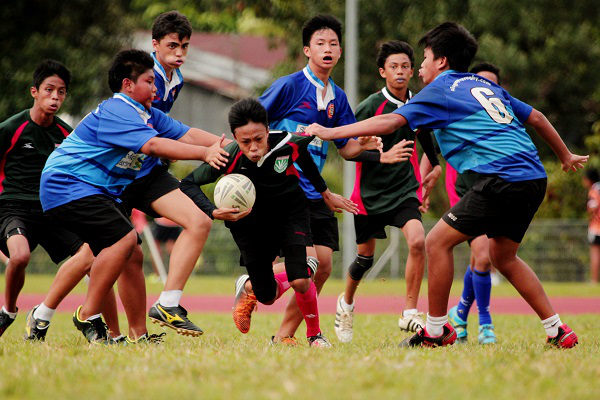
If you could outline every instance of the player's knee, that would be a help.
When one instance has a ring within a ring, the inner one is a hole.
[[[9,264],[11,268],[20,269],[25,269],[28,264],[30,260],[30,254],[31,253],[23,251],[25,252],[15,252],[15,254],[10,254],[9,260]]]
[[[294,290],[295,291],[301,293],[305,293],[309,290],[310,286],[310,281],[309,279],[301,278],[302,279],[297,279],[291,282],[290,281],[290,285]]]
[[[352,279],[356,281],[360,281],[366,272],[372,267],[373,263],[373,256],[363,256],[359,254],[349,267],[349,274]]]
[[[274,280],[272,285],[257,285],[253,286],[253,291],[256,298],[259,303],[268,305],[274,303],[277,293],[277,285]]]
[[[199,212],[194,214],[187,222],[183,227],[187,232],[195,237],[199,238],[203,237],[207,237],[210,230],[212,226],[212,221],[207,215],[202,212]]]
[[[425,238],[422,236],[421,236],[414,238],[410,238],[407,242],[408,248],[410,253],[414,255],[423,255],[424,257],[425,251]]]

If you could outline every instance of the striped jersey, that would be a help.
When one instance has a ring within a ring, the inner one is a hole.
[[[186,133],[189,127],[169,117],[158,109],[147,110],[139,103],[122,93],[118,93],[103,102],[92,112],[88,114],[62,144],[50,155],[42,173],[40,189],[40,200],[45,211],[78,199],[93,195],[105,195],[116,199],[121,194],[125,187],[135,179],[147,157],[139,149],[151,138],[158,136],[177,140]]]
[[[513,182],[545,178],[546,174],[538,155],[538,151],[525,130],[523,123],[527,120],[532,111],[532,107],[514,98],[501,87],[479,75],[448,70],[442,73],[404,106],[393,112],[403,115],[412,129],[423,128],[433,129],[443,157],[460,173],[470,170],[482,174],[497,176],[509,182]]]
[[[335,127],[356,122],[354,116],[343,90],[334,84],[333,79],[329,79],[326,90],[324,84],[307,66],[301,71],[279,78],[263,93],[259,100],[268,112],[269,127],[274,130],[281,130],[291,132],[303,132],[308,125],[314,122],[326,127]],[[320,172],[325,164],[328,148],[328,142],[315,137],[309,145],[308,150]],[[300,184],[308,199],[321,199],[320,195],[298,167],[300,174]],[[344,147],[349,139],[338,139],[333,141],[338,148]],[[322,96],[325,89],[325,97]]]
[[[155,85],[157,89],[156,95],[152,102],[152,106],[162,111],[167,114],[169,113],[183,86],[184,82],[183,77],[179,69],[179,68],[173,70],[171,80],[167,78],[165,70],[157,59],[154,51],[152,57],[154,61]]]
[[[37,124],[30,118],[30,110],[27,109],[11,117],[0,124],[0,200],[12,200],[39,201],[40,178],[42,170],[49,156],[62,141],[68,136],[72,129],[69,125],[56,116],[50,126],[44,127]]]
[[[409,198],[421,198],[418,194],[421,179],[418,164],[418,156],[415,143],[415,150],[409,162],[404,162],[392,164],[383,164],[379,162],[357,162],[355,183],[351,198],[359,207],[359,214],[380,214],[394,209]],[[363,120],[374,116],[393,112],[406,104],[394,97],[385,87],[380,91],[371,95],[361,102],[357,108],[356,115],[356,120]],[[403,139],[415,141],[416,134],[407,125],[388,135],[382,135],[383,151],[387,151]]]

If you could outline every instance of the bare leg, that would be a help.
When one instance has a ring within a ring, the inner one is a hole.
[[[590,279],[592,283],[599,283],[600,263],[600,245],[590,245]]]
[[[426,237],[425,244],[428,262],[428,291],[429,313],[432,317],[441,317],[447,315],[448,298],[453,279],[454,268],[453,259],[453,248],[460,243],[465,241],[470,237],[463,234],[451,227],[441,219],[432,229]]]
[[[88,244],[83,244],[75,254],[60,267],[43,302],[48,307],[52,309],[56,309],[60,303],[84,277],[90,271],[94,258],[93,254]]]
[[[480,272],[489,272],[492,268],[492,264],[490,260],[489,249],[489,241],[487,236],[483,235],[475,238],[471,241],[471,266],[476,270]]]
[[[137,245],[125,268],[123,270],[118,279],[118,283],[119,295],[125,309],[129,326],[129,338],[136,339],[147,332],[146,323],[146,289],[142,266],[143,260],[143,255],[141,247]]]
[[[401,229],[406,239],[409,251],[407,259],[405,272],[406,286],[406,300],[405,309],[416,309],[417,305],[420,288],[424,273],[425,261],[425,235],[422,223],[419,220],[413,219],[407,222]]]
[[[553,316],[555,313],[545,292],[539,280],[533,270],[522,260],[516,255],[520,244],[504,237],[489,239],[490,253],[490,257],[493,264],[507,279],[517,290],[538,315],[543,320]]]
[[[344,295],[344,301],[348,304],[354,304],[354,297],[360,282],[360,280],[354,280],[349,274],[346,278],[346,283]],[[367,257],[373,257],[376,246],[376,239],[372,238],[366,242],[357,245],[357,254]]]
[[[9,253],[9,258],[5,273],[5,307],[8,312],[17,312],[16,303],[18,296],[24,285],[25,277],[25,271],[30,259],[29,243],[26,237],[22,235],[13,235],[7,239],[7,246]]]

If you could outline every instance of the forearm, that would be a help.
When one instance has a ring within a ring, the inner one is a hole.
[[[174,140],[163,138],[154,137],[144,144],[140,150],[143,153],[152,156],[166,158],[172,160],[202,160],[204,161],[208,152],[206,147],[185,143]]]
[[[428,159],[429,163],[434,167],[440,164],[439,162],[433,141],[431,135],[431,131],[426,130],[424,131],[420,131],[417,135],[417,137],[425,154]]]
[[[192,144],[197,145],[204,146],[208,147],[219,141],[220,136],[203,130],[198,128],[191,128],[178,140],[184,143]],[[225,145],[229,144],[232,141],[229,139],[225,139],[224,144]]]
[[[351,139],[350,138],[344,147],[338,149],[338,153],[346,160],[351,160],[359,155],[364,152],[363,148],[357,140]]]
[[[393,132],[407,123],[406,119],[399,114],[389,113],[375,116],[359,122],[352,124],[331,128],[334,138],[348,138],[360,136],[385,135]]]
[[[540,137],[547,143],[560,160],[564,160],[570,153],[567,147],[557,131],[542,113],[534,109],[531,113],[526,122],[528,124],[532,126]]]
[[[190,179],[185,178],[180,185],[180,190],[193,200],[197,207],[199,208],[207,215],[212,219],[214,219],[213,212],[217,208],[204,193],[199,186]]]
[[[364,151],[355,157],[346,160],[349,160],[347,161],[362,162],[374,162],[379,163],[381,159],[381,153],[378,151]]]

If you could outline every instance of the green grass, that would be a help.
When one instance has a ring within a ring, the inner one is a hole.
[[[185,294],[207,295],[232,294],[235,277],[209,276],[194,275],[189,281],[185,289]],[[544,286],[549,296],[600,297],[600,286],[583,283],[561,282],[543,282]],[[376,279],[376,280],[362,282],[359,291],[359,295],[403,295],[405,291],[405,283],[401,280]],[[50,275],[43,275],[29,274],[26,278],[25,286],[22,293],[46,293],[54,277]],[[337,295],[344,290],[344,281],[337,279],[330,279],[325,286],[322,295]],[[499,286],[492,287],[492,296],[519,296],[514,288],[504,280]],[[148,294],[159,294],[162,289],[162,284],[155,278],[147,278],[146,283]],[[459,296],[462,289],[462,281],[455,281],[452,290],[451,295]],[[74,293],[85,293],[86,285],[82,283],[75,288]],[[427,283],[425,280],[422,285],[422,293],[426,293]],[[4,288],[4,277],[3,274],[0,278],[0,287]]]
[[[309,349],[303,340],[300,348],[271,347],[267,341],[281,319],[278,315],[257,313],[254,317],[251,333],[243,335],[236,331],[228,314],[195,314],[191,316],[207,333],[198,339],[182,337],[168,331],[165,343],[159,346],[111,347],[89,346],[74,328],[68,314],[57,314],[52,323],[46,343],[25,343],[21,338],[25,317],[21,315],[0,340],[0,399],[42,398],[77,399],[320,399],[442,398],[447,399],[489,398],[552,399],[600,399],[600,344],[597,333],[600,319],[597,315],[562,316],[579,335],[581,345],[569,351],[549,350],[543,344],[545,334],[536,317],[495,315],[496,331],[500,341],[497,346],[487,347],[471,344],[440,349],[399,349],[396,344],[406,336],[397,329],[395,315],[357,315],[355,321],[355,341],[345,345],[333,341],[333,315],[322,316],[322,327],[334,343],[333,349]],[[155,332],[159,329],[152,325],[149,330]]]

